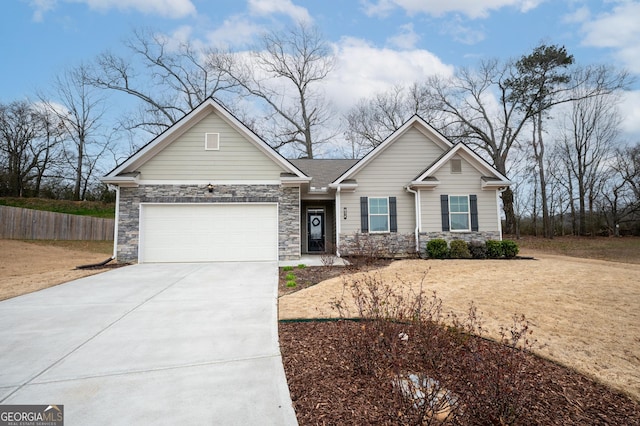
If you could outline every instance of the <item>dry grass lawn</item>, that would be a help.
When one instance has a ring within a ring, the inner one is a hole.
[[[640,265],[560,256],[526,250],[521,254],[535,256],[535,260],[445,260],[410,260],[398,261],[374,273],[379,274],[383,281],[399,288],[411,286],[415,289],[423,282],[423,289],[428,292],[435,291],[443,301],[445,312],[465,313],[472,300],[482,314],[488,334],[496,336],[500,326],[510,326],[514,314],[524,314],[533,326],[533,338],[537,339],[535,352],[599,380],[640,400]],[[280,298],[279,315],[281,319],[335,317],[338,313],[331,308],[331,301],[343,294],[344,279],[339,277]]]
[[[48,287],[100,272],[99,270],[75,270],[76,266],[96,263],[104,260],[111,256],[113,243],[109,241],[34,241],[6,240],[0,239],[0,300],[39,290]]]

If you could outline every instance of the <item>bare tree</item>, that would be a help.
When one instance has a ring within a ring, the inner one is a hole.
[[[101,133],[101,121],[104,114],[104,98],[97,93],[97,89],[89,84],[88,71],[87,66],[81,65],[56,76],[52,86],[52,93],[39,95],[42,103],[46,105],[51,114],[55,115],[65,130],[67,139],[63,149],[63,154],[68,167],[73,171],[73,187],[72,196],[75,201],[84,199],[96,165],[108,147],[110,140],[109,136]]]
[[[591,97],[623,88],[628,82],[628,75],[624,72],[615,72],[607,67],[596,66],[586,68],[584,73],[573,75],[568,80],[564,74],[556,72],[558,67],[563,68],[570,57],[563,48],[541,45],[532,54],[522,58],[520,62],[501,62],[497,60],[485,60],[474,70],[462,67],[452,78],[432,77],[427,80],[429,92],[438,108],[449,116],[448,134],[457,134],[486,153],[498,171],[507,175],[509,153],[513,147],[525,142],[524,129],[531,129],[532,119],[536,119],[537,127],[534,134],[540,162],[544,176],[544,147],[542,143],[542,115],[552,107],[575,100],[573,88],[584,86],[588,88],[581,96]],[[502,193],[503,206],[506,217],[505,233],[513,233],[515,229],[515,215],[513,207],[513,193],[510,188]]]
[[[222,53],[212,49],[199,49],[189,42],[175,42],[165,35],[149,30],[138,30],[124,43],[130,53],[129,57],[120,56],[108,51],[103,52],[96,58],[94,68],[87,75],[87,82],[96,87],[110,90],[133,98],[139,101],[138,113],[129,113],[121,119],[123,127],[128,130],[142,129],[154,135],[162,132],[193,109],[207,98],[234,88],[235,83],[226,78],[226,74],[214,66],[217,62],[211,58]]]
[[[0,104],[0,155],[2,171],[2,180],[3,192],[7,195],[20,197],[38,194],[34,192],[34,180],[38,186],[51,157],[51,151],[58,142],[57,138],[49,136],[47,123],[43,114],[28,101],[15,101],[7,105]]]
[[[346,140],[350,142],[351,150],[349,157],[357,158],[380,144],[391,134],[399,128],[414,115],[418,115],[435,128],[441,130],[444,126],[442,113],[430,104],[431,98],[428,97],[424,87],[416,83],[408,86],[397,85],[386,91],[377,93],[371,97],[361,99],[344,117],[347,124]]]
[[[594,202],[598,194],[596,190],[602,181],[607,167],[607,162],[613,155],[618,136],[621,119],[616,107],[617,97],[612,94],[593,97],[583,98],[571,103],[570,110],[566,112],[562,143],[565,158],[571,174],[575,178],[578,206],[578,233],[584,236],[587,232],[587,210],[592,214]]]
[[[260,101],[265,111],[264,119],[257,123],[254,130],[262,134],[275,149],[289,149],[294,156],[314,158],[319,147],[333,135],[323,134],[323,128],[330,119],[330,111],[323,95],[318,86],[333,70],[335,61],[329,46],[324,40],[318,29],[299,22],[293,29],[282,32],[270,32],[264,35],[261,46],[249,55],[229,55],[227,62],[218,62],[218,66],[226,71],[227,76],[240,86],[245,96]]]

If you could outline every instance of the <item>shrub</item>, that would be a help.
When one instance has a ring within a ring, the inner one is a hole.
[[[502,257],[504,253],[501,241],[493,240],[486,240],[487,257],[493,259]]]
[[[298,286],[297,285],[297,284],[295,280],[290,280],[286,282],[286,287],[290,288]]]
[[[294,274],[292,273],[290,273],[285,276],[285,280],[288,281],[295,280],[296,278]]]
[[[297,265],[298,269],[302,269],[306,268],[306,265],[304,264],[299,264]]]
[[[440,259],[449,258],[449,249],[446,240],[442,239],[433,239],[428,241],[426,246],[428,258]]]
[[[293,270],[293,266],[285,266],[281,269],[284,271],[291,271]]]
[[[468,244],[468,249],[473,259],[487,259],[487,248],[484,242],[477,241],[473,241]]]
[[[513,258],[518,254],[519,250],[518,246],[517,245],[514,241],[508,240],[503,240],[501,246],[502,244],[502,249],[505,257],[508,258]]]
[[[453,258],[463,259],[467,259],[471,258],[471,254],[469,250],[468,246],[466,242],[462,240],[453,240],[450,244],[450,257]]]

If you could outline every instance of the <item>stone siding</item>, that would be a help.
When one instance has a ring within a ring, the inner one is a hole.
[[[387,258],[401,258],[414,256],[416,253],[415,238],[413,234],[388,233],[383,234],[369,233],[353,233],[351,234],[340,234],[340,243],[339,250],[341,256],[361,256]]]
[[[118,231],[117,239],[118,243],[117,258],[119,262],[137,262],[138,258],[139,232],[139,205],[143,203],[278,203],[279,215],[279,260],[296,259],[300,257],[299,188],[287,188],[276,185],[216,185],[212,193],[208,192],[206,185],[144,185],[139,187],[124,187],[120,188]]]
[[[500,233],[496,231],[472,232],[456,232],[439,231],[435,232],[422,232],[419,234],[420,244],[420,254],[426,256],[426,246],[427,242],[433,239],[444,239],[449,243],[454,240],[462,240],[468,243],[474,241],[485,242],[488,240],[501,240],[502,238]]]

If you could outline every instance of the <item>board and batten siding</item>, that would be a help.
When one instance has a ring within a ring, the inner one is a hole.
[[[450,162],[445,163],[434,175],[441,183],[433,190],[421,190],[421,210],[422,232],[436,232],[442,230],[442,223],[440,201],[440,195],[468,195],[473,194],[477,195],[478,216],[479,232],[499,231],[496,192],[495,190],[481,190],[481,173],[462,158],[462,173],[451,173],[451,167]]]
[[[214,112],[212,112],[188,130],[151,159],[139,168],[141,180],[200,180],[223,181],[278,180],[283,170],[250,141]],[[219,150],[205,150],[205,133],[219,133]]]
[[[341,192],[341,208],[347,208],[348,216],[345,220],[342,211],[339,215],[341,222],[341,233],[348,234],[360,232],[360,197],[388,197],[395,196],[397,200],[398,233],[405,234],[412,234],[415,230],[415,196],[404,189],[417,175],[442,155],[443,150],[422,133],[414,128],[410,128],[354,176],[359,184],[355,192]]]

